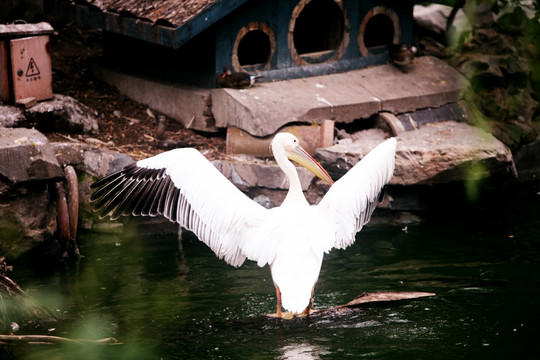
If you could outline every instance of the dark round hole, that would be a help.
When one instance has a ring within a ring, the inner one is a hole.
[[[251,30],[244,35],[238,44],[237,56],[240,66],[244,66],[261,64],[265,64],[268,62],[271,52],[271,45],[269,37],[263,30]]]
[[[390,17],[384,14],[377,14],[369,19],[368,23],[366,25],[364,33],[364,43],[366,48],[376,47],[381,46],[385,46],[392,43],[394,35],[394,25]]]
[[[294,44],[298,54],[304,54],[332,50],[337,49],[343,40],[344,22],[344,17],[341,9],[333,0],[313,0],[305,5],[296,20],[293,35]]]

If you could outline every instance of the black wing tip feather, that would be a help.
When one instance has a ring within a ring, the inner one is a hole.
[[[100,213],[99,217],[102,219],[108,217],[114,220],[124,215],[147,216],[155,216],[163,212],[160,204],[164,203],[162,197],[166,196],[170,188],[163,184],[170,183],[170,177],[165,174],[166,169],[151,169],[139,167],[133,163],[116,172],[112,173],[97,181],[91,184],[90,188],[94,190],[90,198],[92,202],[96,203],[94,211]]]
[[[381,189],[377,199],[378,203],[381,203],[383,201],[386,194],[387,185],[385,184]]]
[[[127,172],[132,169],[137,167],[135,162],[131,164],[127,165],[123,168],[120,170],[115,171],[96,181],[90,185],[90,188],[93,189],[101,187],[106,184],[110,182],[113,178],[116,178]]]

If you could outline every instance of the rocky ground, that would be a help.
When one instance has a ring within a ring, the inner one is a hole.
[[[114,88],[96,78],[92,72],[92,67],[98,65],[102,56],[101,37],[101,31],[83,27],[72,23],[65,24],[53,24],[55,28],[55,35],[51,36],[51,53],[53,72],[53,89],[54,93],[71,96],[94,110],[99,123],[99,133],[92,135],[77,135],[80,140],[84,140],[90,136],[103,142],[102,146],[106,146],[127,153],[135,159],[140,159],[164,151],[157,148],[156,130],[159,114],[145,106],[134,101],[121,94]],[[182,129],[179,124],[169,119],[167,129],[169,137],[173,137],[180,145],[193,147],[206,150],[206,156],[213,157],[225,152],[225,140],[223,134],[200,134],[187,129]],[[73,133],[46,133],[50,141],[65,141],[67,137],[74,137]]]

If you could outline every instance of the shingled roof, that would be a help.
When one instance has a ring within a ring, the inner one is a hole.
[[[91,5],[96,7],[102,11],[107,12],[115,13],[129,17],[133,17],[167,26],[178,27],[186,23],[201,12],[219,2],[223,0],[84,0],[77,0],[78,3]]]
[[[137,38],[173,48],[177,48],[227,15],[248,0],[56,0],[56,13],[60,12],[76,18],[79,22],[113,32]]]

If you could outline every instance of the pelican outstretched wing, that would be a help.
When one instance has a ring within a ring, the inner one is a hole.
[[[329,239],[332,243],[326,245],[337,248],[345,248],[354,242],[356,233],[370,220],[371,216],[379,201],[379,197],[383,188],[391,179],[394,171],[396,144],[396,138],[390,138],[373,149],[367,155],[332,186],[317,207],[330,224],[335,224],[335,238]]]
[[[239,245],[249,243],[253,238],[251,231],[258,228],[268,210],[250,199],[237,188],[198,151],[190,148],[183,148],[169,151],[133,164],[98,181],[91,186],[95,190],[90,199],[96,202],[96,211],[101,212],[102,217],[118,218],[123,215],[164,216],[170,220],[193,232],[215,252],[217,256],[233,266],[240,266],[246,258]]]

